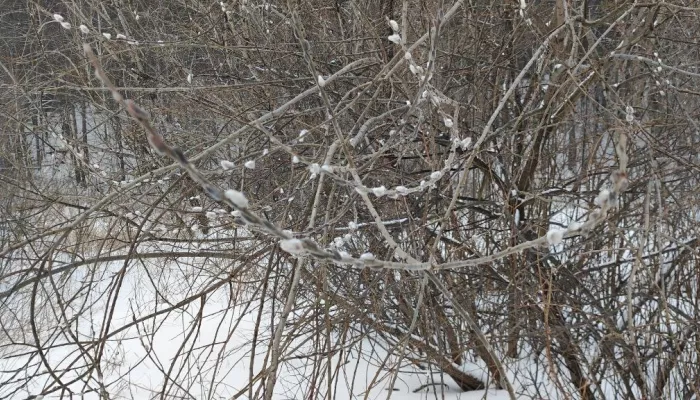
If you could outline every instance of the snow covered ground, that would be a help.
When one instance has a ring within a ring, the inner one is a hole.
[[[4,334],[0,352],[0,394],[2,398],[23,399],[40,394],[58,378],[65,383],[80,377],[78,381],[67,385],[78,398],[99,399],[99,387],[103,384],[111,399],[191,398],[198,399],[262,398],[258,375],[268,364],[271,324],[277,322],[277,314],[272,315],[269,303],[261,306],[259,294],[251,291],[244,282],[222,285],[221,280],[178,263],[163,264],[162,260],[129,263],[117,295],[118,278],[125,264],[121,261],[102,263],[91,271],[83,269],[53,281],[67,283],[62,291],[64,317],[55,314],[61,307],[40,305],[42,301],[51,301],[52,296],[37,294],[36,321],[45,321],[46,326],[36,326],[44,348],[52,346],[44,355],[45,361],[57,371],[65,371],[52,377],[34,350],[34,339],[17,331]],[[436,372],[429,381],[429,374],[404,364],[395,374],[396,357],[365,340],[352,347],[351,351],[336,352],[331,358],[331,393],[335,399],[508,399],[506,392],[493,390],[462,393],[450,378]],[[328,356],[305,358],[318,350],[319,343],[313,336],[301,334],[299,338],[284,343],[283,361],[279,368],[273,399],[306,399],[315,391],[327,394],[329,385],[328,376],[318,370],[328,367]],[[83,367],[93,363],[98,354],[96,340],[105,329],[105,319],[111,314],[109,333],[100,362],[102,377],[98,371]],[[295,313],[300,315],[309,302],[300,298]],[[260,321],[254,357],[253,341],[258,317]],[[61,398],[61,391],[45,394],[44,399]],[[92,291],[80,283],[91,281]],[[245,390],[250,381],[255,381],[252,390]],[[17,323],[29,314],[16,315]],[[30,384],[14,392],[26,380]],[[310,381],[313,376],[321,377],[319,381]],[[431,381],[437,384],[423,386]],[[204,300],[199,294],[206,292]]]

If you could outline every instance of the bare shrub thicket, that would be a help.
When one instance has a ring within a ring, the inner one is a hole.
[[[462,392],[496,387],[512,398],[695,398],[700,390],[698,350],[698,153],[700,142],[698,89],[698,2],[571,1],[495,2],[392,0],[181,2],[71,0],[34,3],[10,1],[0,9],[0,244],[0,396],[14,398],[90,396],[105,398],[324,398],[365,395],[371,388],[399,387],[399,371],[423,371],[432,378],[374,394],[399,396],[402,391],[449,386]],[[378,372],[368,380],[359,366],[369,364]]]

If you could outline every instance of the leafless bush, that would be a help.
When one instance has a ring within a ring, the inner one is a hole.
[[[0,226],[0,300],[3,397],[92,395],[97,397],[320,398],[394,393],[406,371],[425,371],[432,378],[407,385],[409,391],[449,387],[463,392],[496,387],[512,398],[691,398],[698,395],[697,304],[698,139],[697,2],[669,3],[551,1],[500,3],[413,1],[247,1],[216,4],[198,1],[157,6],[148,1],[12,3],[2,16],[1,102],[0,199],[4,217]]]

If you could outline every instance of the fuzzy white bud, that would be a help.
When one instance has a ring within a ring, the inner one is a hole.
[[[570,222],[567,229],[570,231],[577,231],[581,229],[582,228],[582,224],[578,222],[574,221]]]
[[[365,252],[367,253],[363,253],[359,258],[363,261],[371,261],[375,260],[375,256],[370,252]]]
[[[597,205],[601,207],[605,204],[607,203],[610,198],[610,191],[606,189],[604,189],[600,191],[599,195],[595,198],[594,203]]]
[[[555,228],[548,231],[546,235],[547,242],[551,245],[557,245],[561,243],[563,239],[564,230],[558,229]]]
[[[634,121],[634,111],[633,107],[629,106],[626,106],[626,121],[630,123]]]
[[[248,200],[243,193],[232,189],[227,189],[224,194],[227,199],[233,203],[236,207],[241,208],[248,208],[249,203]]]
[[[298,239],[284,239],[279,242],[281,249],[293,255],[299,255],[304,253],[304,249],[302,241]]]
[[[395,33],[391,35],[386,38],[393,43],[398,44],[402,43],[401,42],[401,36],[397,33]]]
[[[223,170],[230,170],[234,168],[235,166],[233,162],[227,160],[223,160],[219,162]]]
[[[398,32],[399,30],[399,24],[394,20],[389,20],[389,24],[391,28],[394,32]]]
[[[373,188],[371,189],[373,194],[377,197],[381,197],[386,194],[386,187],[382,185],[383,186]]]
[[[396,192],[404,196],[408,194],[408,188],[407,188],[404,186],[397,186],[395,189]]]
[[[314,163],[308,166],[310,173],[311,171],[312,177],[312,178],[319,174],[321,172],[321,168],[319,164],[318,163]]]

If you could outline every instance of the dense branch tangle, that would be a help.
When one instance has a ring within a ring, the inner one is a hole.
[[[309,238],[295,239],[295,235],[260,217],[250,210],[248,201],[243,193],[232,189],[223,190],[215,186],[191,163],[180,149],[166,143],[151,124],[149,115],[131,99],[124,99],[106,75],[90,46],[86,44],[84,49],[95,69],[95,74],[110,90],[115,101],[124,107],[128,114],[144,128],[149,143],[157,153],[168,157],[186,171],[190,176],[212,200],[226,205],[239,212],[244,222],[282,240],[280,241],[283,250],[295,255],[307,254],[322,261],[363,268],[383,268],[415,271],[449,269],[482,265],[534,247],[546,245],[552,241],[552,237],[544,236],[508,248],[492,255],[467,260],[444,263],[425,262],[411,263],[400,263],[376,259],[372,254],[357,258],[341,253],[334,249],[324,249]],[[558,233],[559,239],[576,236],[583,232],[589,232],[599,223],[607,218],[608,211],[616,206],[617,199],[627,186],[627,135],[621,132],[616,148],[621,167],[611,175],[612,187],[601,193],[600,209],[593,211],[585,223],[572,225],[565,231]],[[355,189],[365,196],[368,189],[359,183]],[[279,114],[290,105],[286,104],[271,112],[271,115]],[[331,83],[341,72],[330,77],[324,84]],[[264,117],[250,123],[256,125],[266,121]],[[408,195],[411,191],[398,189],[396,193]],[[317,172],[329,173],[332,168]],[[452,154],[457,142],[453,142]],[[421,189],[430,186],[421,184]],[[432,177],[439,179],[443,174]],[[376,196],[383,196],[386,190]],[[475,148],[472,154],[479,150]]]
[[[238,212],[245,223],[279,239],[282,249],[296,256],[308,255],[320,261],[362,268],[382,268],[412,271],[450,269],[481,265],[502,259],[529,249],[559,243],[562,239],[593,231],[596,225],[607,218],[608,211],[617,206],[619,197],[627,186],[627,137],[624,132],[619,135],[616,148],[620,166],[612,175],[612,186],[602,191],[597,198],[599,209],[593,211],[584,224],[573,224],[566,230],[548,232],[544,236],[512,246],[491,255],[460,261],[436,263],[434,258],[428,262],[419,262],[395,245],[392,246],[398,257],[411,259],[409,263],[400,263],[376,259],[372,253],[365,253],[358,259],[334,249],[324,249],[307,236],[297,239],[293,233],[282,229],[251,211],[245,195],[233,189],[223,190],[215,186],[191,163],[180,149],[166,143],[153,126],[147,113],[130,99],[125,100],[108,78],[90,46],[86,44],[84,49],[95,70],[95,75],[107,86],[113,97],[145,130],[149,143],[157,153],[168,157],[186,171],[212,200],[228,206]],[[379,198],[387,194],[384,187],[372,189],[363,186],[351,162],[351,167],[330,167],[326,165],[322,169],[316,164],[311,166],[312,172],[332,175],[332,172],[348,172],[355,177],[355,190],[360,194],[367,205],[373,210],[367,195],[370,191]],[[493,374],[504,379],[504,372],[480,330],[466,311],[458,308],[458,315],[470,323],[470,329],[475,332],[485,351],[482,357],[499,370],[492,370]],[[445,171],[431,174],[428,183],[421,182],[419,190],[430,187],[447,172],[451,171],[456,147],[462,140],[454,137],[449,157],[445,163]],[[534,54],[501,101],[501,107],[511,94],[540,52]],[[499,112],[500,106],[494,113],[471,153],[467,166],[472,163],[479,146],[489,132],[489,127]],[[282,147],[291,150],[276,139],[273,134],[262,126],[265,117],[249,123],[268,135],[271,140]],[[429,272],[430,279],[447,298],[452,299],[449,293],[433,273]],[[398,187],[389,193],[395,198],[408,195],[415,191],[402,187]],[[324,86],[331,83],[341,73],[337,73],[327,79],[319,79],[317,87],[322,94]],[[285,104],[267,115],[278,115],[290,105]],[[340,147],[352,143],[339,134]],[[383,222],[374,210],[376,224],[383,228]],[[578,371],[578,386],[583,385],[584,380]],[[388,233],[384,227],[384,238],[393,243]],[[507,383],[511,397],[515,396],[512,387]],[[326,157],[327,162],[332,158],[332,149]],[[357,136],[352,141],[353,146],[357,145]],[[272,389],[268,387],[267,396],[271,395]],[[334,143],[330,148],[334,149],[339,145]],[[554,114],[564,115],[557,109]],[[546,40],[541,49],[549,45]],[[279,328],[276,341],[280,339]],[[569,367],[577,368],[575,363]],[[564,100],[566,105],[571,100]],[[295,283],[299,276],[297,271]]]
[[[450,376],[462,391],[490,385],[464,371],[473,360],[482,360],[495,386],[547,399],[562,394],[589,399],[610,397],[660,397],[686,385],[692,393],[694,309],[683,295],[696,297],[693,211],[697,204],[693,129],[698,129],[694,84],[693,55],[681,37],[693,31],[689,9],[665,4],[541,1],[485,6],[458,1],[441,11],[434,2],[364,2],[352,0],[329,7],[314,1],[284,6],[275,2],[219,11],[196,1],[179,16],[192,17],[187,44],[174,36],[140,35],[168,39],[139,47],[126,42],[144,28],[129,15],[118,14],[128,39],[105,40],[99,32],[73,37],[74,41],[93,40],[100,57],[85,48],[96,74],[116,101],[104,103],[77,66],[44,88],[64,90],[103,109],[115,127],[114,158],[133,157],[133,178],[100,179],[103,172],[89,160],[77,133],[65,138],[78,177],[100,180],[103,196],[83,204],[66,196],[44,196],[41,189],[26,190],[34,200],[57,201],[79,212],[57,228],[29,230],[1,250],[6,260],[31,247],[26,264],[2,276],[14,284],[3,288],[0,299],[14,301],[32,288],[37,298],[47,289],[57,314],[74,300],[60,291],[67,276],[86,270],[98,272],[111,259],[123,263],[107,293],[115,302],[128,267],[162,259],[165,268],[192,252],[187,263],[210,279],[182,298],[158,292],[153,301],[169,303],[116,328],[107,323],[77,352],[88,367],[84,382],[102,372],[106,342],[131,328],[144,329],[162,313],[188,309],[193,317],[175,359],[189,362],[209,296],[237,281],[275,312],[269,338],[272,351],[258,374],[252,364],[246,386],[235,396],[272,397],[281,364],[295,359],[295,336],[314,343],[316,352],[306,358],[314,371],[308,398],[330,395],[339,373],[333,358],[368,342],[386,349],[385,368],[397,370],[407,362],[426,370],[434,368]],[[206,239],[148,231],[166,213],[170,219],[196,221],[206,238],[211,221],[227,220],[211,234],[230,246],[204,250]],[[161,396],[188,390],[174,362],[159,367]],[[128,226],[127,231],[84,239],[76,235],[102,216]],[[119,118],[121,107],[146,131],[146,139]],[[159,252],[150,244],[181,240],[184,248]],[[77,242],[68,261],[55,239]],[[247,164],[210,171],[218,158]],[[81,251],[89,239],[100,245],[93,258]],[[162,275],[148,276],[157,292],[167,288]],[[132,219],[121,212],[132,207],[147,214]],[[528,358],[539,370],[511,365]],[[57,378],[47,392],[56,391],[64,376],[55,368]],[[88,23],[76,7],[74,24]],[[261,327],[252,341],[254,347],[265,334]],[[178,119],[187,133],[171,131]],[[166,24],[158,33],[181,32]],[[243,241],[234,227],[245,225]],[[201,115],[216,114],[202,125]]]

